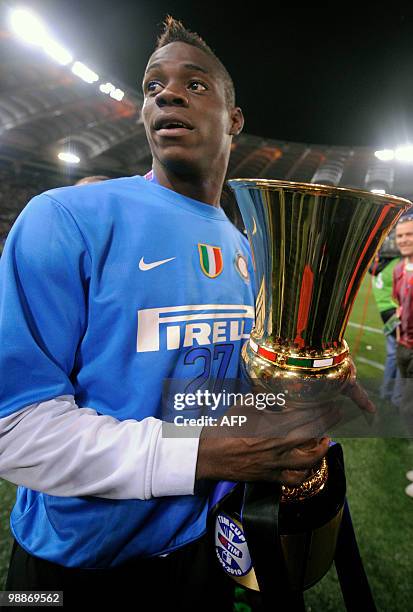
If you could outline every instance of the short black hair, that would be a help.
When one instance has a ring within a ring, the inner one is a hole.
[[[80,179],[74,184],[77,185],[81,185],[85,184],[101,182],[101,181],[110,180],[108,176],[102,175],[90,175],[92,176],[87,176]]]
[[[210,56],[214,58],[217,64],[224,82],[225,95],[228,106],[232,108],[235,107],[235,90],[232,78],[225,67],[209,46],[197,33],[187,30],[181,21],[174,19],[171,15],[167,15],[163,23],[164,29],[157,39],[157,45],[155,51],[173,42],[182,42],[196,47],[200,49]]]

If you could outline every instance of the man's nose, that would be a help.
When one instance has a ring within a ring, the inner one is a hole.
[[[184,93],[177,88],[166,87],[156,95],[156,102],[159,107],[162,107],[170,105],[173,106],[188,106],[188,99],[185,93]]]

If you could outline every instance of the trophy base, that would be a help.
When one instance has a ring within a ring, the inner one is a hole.
[[[342,449],[339,444],[334,444],[329,450],[326,457],[328,480],[319,492],[303,500],[280,500],[279,515],[279,525],[280,541],[291,589],[295,591],[303,591],[313,586],[326,574],[333,562],[345,499],[346,487]],[[217,557],[225,572],[243,587],[256,591],[260,590],[244,533],[241,516],[244,485],[240,485],[223,503],[216,516],[215,545]],[[267,551],[269,563],[271,558],[271,550]],[[280,588],[286,587],[280,583]],[[275,583],[278,576],[274,576]]]

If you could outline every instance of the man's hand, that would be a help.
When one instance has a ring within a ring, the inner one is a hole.
[[[307,477],[310,469],[320,462],[327,452],[330,439],[323,434],[340,420],[340,412],[336,406],[324,406],[315,408],[288,410],[280,412],[258,411],[253,408],[248,415],[248,420],[245,430],[245,438],[240,430],[234,433],[234,427],[204,427],[200,438],[196,478],[200,479],[252,481],[279,481],[291,486],[299,484]]]
[[[352,374],[348,382],[341,392],[344,395],[352,399],[355,404],[360,408],[365,411],[372,414],[376,413],[376,408],[369,398],[367,393],[357,381],[356,378],[356,369],[353,363],[352,368]]]
[[[340,406],[340,396],[330,403],[312,405],[304,403],[301,408],[296,406],[277,411],[266,410],[262,411],[251,408],[233,406],[226,416],[238,414],[248,417],[244,427],[204,427],[200,440],[196,475],[197,479],[253,481],[279,481],[292,487],[304,481],[312,468],[318,464],[328,451],[329,438],[324,434],[340,421],[344,413]],[[341,394],[351,399],[359,408],[368,413],[375,413],[376,409],[363,388],[356,380],[356,370],[353,364],[351,375]]]

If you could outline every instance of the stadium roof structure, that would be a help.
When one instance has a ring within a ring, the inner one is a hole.
[[[151,156],[141,118],[142,97],[139,91],[132,89],[110,75],[105,75],[105,79],[118,84],[126,94],[120,102],[102,92],[98,83],[87,83],[79,79],[68,67],[57,64],[40,53],[18,43],[9,32],[0,30],[0,163],[64,171],[57,153],[64,151],[75,153],[81,160],[71,171],[72,175],[103,174],[114,177],[146,173],[151,165]],[[413,182],[411,164],[397,161],[381,161],[375,157],[373,148],[361,147],[346,147],[279,141],[242,133],[233,143],[227,178],[269,178],[318,183],[366,189],[381,189],[388,193],[413,198]]]

